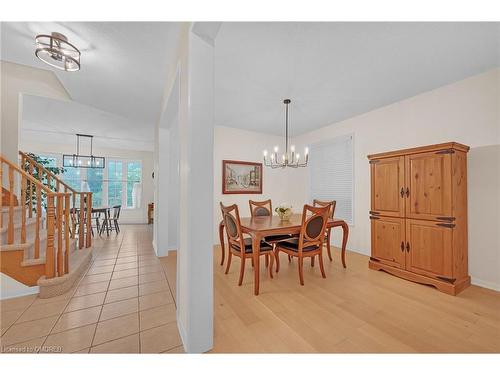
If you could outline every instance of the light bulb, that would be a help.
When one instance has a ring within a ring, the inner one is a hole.
[[[285,154],[282,155],[282,160],[285,161]]]
[[[305,155],[308,155],[309,151],[309,149],[307,146],[305,149]]]
[[[264,150],[263,153],[264,157],[267,157],[268,152],[266,151],[268,150]]]
[[[275,153],[278,152],[279,149],[277,145],[276,147],[275,145],[274,150]]]
[[[70,158],[69,163],[71,166],[73,163],[73,162]]]
[[[296,156],[296,157],[297,162],[300,158],[300,154],[297,153]]]
[[[87,165],[90,165],[91,163],[89,159],[87,162]]]
[[[292,144],[290,150],[291,148],[291,152],[295,152],[295,146],[293,145]]]
[[[96,165],[99,165],[100,164],[99,160],[96,160]]]
[[[80,160],[78,160],[78,165],[81,165],[82,163],[82,161]]]

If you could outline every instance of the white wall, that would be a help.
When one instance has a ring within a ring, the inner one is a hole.
[[[124,224],[142,224],[147,223],[147,207],[148,203],[153,202],[153,181],[152,177],[153,167],[153,152],[94,147],[94,155],[102,155],[108,158],[121,158],[142,161],[142,185],[141,208],[133,209],[122,208],[120,215],[120,222]],[[75,151],[75,144],[68,145],[58,144],[37,143],[27,142],[21,139],[20,146],[20,151],[38,153],[73,154]]]
[[[500,245],[499,228],[500,160],[498,156],[500,141],[500,98],[499,94],[500,82],[500,69],[495,69],[364,114],[305,134],[295,139],[296,144],[303,146],[345,134],[354,134],[354,224],[350,229],[348,249],[365,254],[370,254],[370,224],[368,212],[370,208],[370,188],[368,154],[450,141],[456,141],[470,146],[468,169],[469,177],[468,193],[469,215],[469,270],[474,283],[495,288],[500,290]],[[301,184],[303,201],[307,200],[307,184]],[[308,181],[307,170],[301,170],[303,180]],[[339,244],[340,236],[335,235],[335,242]]]
[[[7,275],[0,273],[0,300],[17,297],[34,294],[39,294],[39,287],[37,286],[30,287],[23,284],[14,279]]]
[[[17,161],[19,138],[19,134],[21,119],[22,94],[29,94],[42,96],[65,100],[69,100],[70,97],[53,72],[46,70],[39,69],[4,61],[0,61],[1,79],[1,153],[11,161]]]
[[[301,178],[302,174],[294,169],[272,169],[263,167],[263,194],[222,194],[222,160],[233,160],[255,162],[263,162],[263,149],[271,151],[276,144],[280,149],[284,147],[284,137],[275,136],[228,127],[216,126],[214,136],[214,244],[219,244],[218,224],[222,219],[219,201],[226,205],[237,204],[242,218],[250,216],[248,200],[272,200],[273,209],[282,203],[291,203],[293,212],[301,212],[304,203],[302,181],[298,182],[297,178]]]

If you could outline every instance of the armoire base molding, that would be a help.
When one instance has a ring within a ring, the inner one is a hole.
[[[387,265],[377,261],[369,260],[369,268],[373,270],[380,270],[401,278],[411,281],[436,287],[440,291],[452,295],[456,295],[469,286],[470,286],[471,282],[470,276],[452,283],[442,281],[434,279],[433,278],[421,275],[398,268]]]

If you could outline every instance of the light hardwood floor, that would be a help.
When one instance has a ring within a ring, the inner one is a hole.
[[[262,263],[261,293],[258,297],[253,295],[252,269],[250,265],[246,268],[243,286],[237,287],[240,259],[234,259],[229,274],[225,275],[220,263],[220,249],[218,245],[214,249],[215,320],[214,353],[223,352],[282,352],[365,353],[398,352],[500,352],[500,293],[474,286],[455,297],[441,293],[434,288],[413,283],[381,272],[368,269],[368,257],[352,252],[347,253],[347,269],[341,268],[339,250],[335,249],[334,262],[325,261],[327,278],[322,279],[317,265],[312,269],[308,261],[305,270],[305,286],[299,286],[296,260],[290,264],[282,254],[280,273],[270,280]],[[175,255],[162,259],[170,284],[175,280]]]

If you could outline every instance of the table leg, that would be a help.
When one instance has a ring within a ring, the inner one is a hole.
[[[259,235],[255,233],[252,237],[252,249],[254,265],[254,294],[257,295],[259,294],[259,289],[260,267],[260,245],[261,239]]]
[[[224,264],[225,256],[225,252],[224,233],[224,225],[222,221],[219,225],[219,233],[221,248],[221,261],[220,265],[222,266]]]
[[[345,222],[343,222],[342,225],[343,232],[342,249],[341,253],[342,259],[342,263],[344,268],[346,268],[345,255],[347,242],[348,238],[349,230],[348,224]]]

